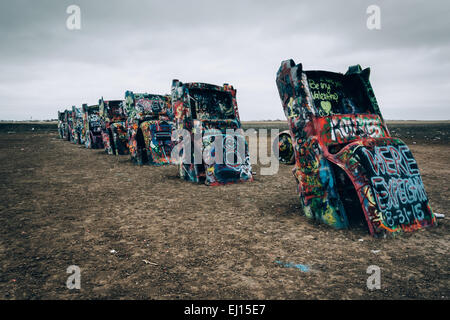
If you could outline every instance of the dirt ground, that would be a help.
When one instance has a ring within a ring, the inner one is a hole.
[[[90,150],[58,139],[55,131],[0,131],[0,299],[449,299],[449,225],[449,202],[450,151],[446,124],[443,138],[405,137],[417,161],[434,211],[446,214],[437,227],[429,228],[390,239],[374,239],[363,230],[337,230],[313,223],[301,214],[291,166],[281,165],[278,174],[271,176],[256,175],[254,182],[216,187],[197,185],[180,180],[175,166],[164,167],[134,166],[126,156],[109,156],[98,150]],[[71,290],[66,287],[67,269],[71,264],[81,267],[81,290]],[[372,291],[367,288],[367,269],[372,264],[381,268],[381,289]],[[287,264],[302,264],[308,269],[281,266],[277,261]],[[253,170],[260,173],[257,165]]]

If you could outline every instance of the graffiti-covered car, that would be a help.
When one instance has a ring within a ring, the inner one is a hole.
[[[128,145],[128,139],[126,125],[127,117],[124,108],[123,100],[104,100],[103,97],[99,101],[99,113],[102,124],[102,138],[105,150],[108,154],[115,155],[129,154]]]
[[[78,144],[84,144],[83,125],[83,115],[82,108],[78,108],[74,106],[72,108],[72,142]]]
[[[236,99],[236,90],[230,85],[226,84],[219,86],[203,83],[183,83],[177,80],[173,80],[171,92],[173,109],[175,117],[177,133],[185,136],[174,141],[174,153],[180,152],[179,171],[180,178],[197,183],[204,183],[208,185],[218,185],[253,180],[247,144],[241,126]],[[190,146],[185,142],[190,140]],[[185,147],[180,148],[181,144]]]
[[[156,165],[162,165],[171,164],[171,157],[172,145],[171,136],[174,125],[173,120],[173,114],[170,101],[170,96],[144,93],[134,93],[131,91],[126,91],[125,96],[126,113],[127,113],[128,144],[132,161],[139,165],[147,164]]]
[[[65,111],[61,112],[62,111],[58,111],[58,135],[60,139],[66,139],[66,122]]]
[[[305,216],[339,228],[346,228],[356,225],[367,226],[371,235],[378,236],[413,230],[436,224],[436,218],[432,212],[416,161],[407,145],[398,138],[391,137],[382,116],[369,80],[370,68],[362,70],[359,65],[350,67],[345,74],[325,71],[304,71],[301,64],[297,64],[292,60],[283,61],[278,71],[276,80],[283,108],[288,121],[295,155],[295,167],[293,172],[298,184],[298,189]]]
[[[83,129],[84,143],[86,148],[99,149],[104,148],[102,134],[102,124],[100,120],[99,111],[99,105],[94,105],[88,106],[87,104],[83,104],[82,108],[83,114]]]
[[[71,110],[65,110],[64,114],[65,124],[65,138],[66,140],[71,142],[74,141],[73,134],[73,109],[69,109]]]

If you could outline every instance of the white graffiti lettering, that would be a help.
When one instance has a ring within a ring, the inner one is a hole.
[[[331,133],[331,139],[334,141],[344,140],[353,137],[382,137],[383,134],[380,123],[372,119],[356,118],[355,119],[349,118],[339,118],[335,117],[330,119]]]

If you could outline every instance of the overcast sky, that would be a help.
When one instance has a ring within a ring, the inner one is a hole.
[[[2,0],[0,6],[0,120],[56,119],[57,111],[82,103],[95,104],[102,95],[107,99],[123,99],[125,90],[163,94],[170,93],[171,80],[175,78],[185,82],[197,81],[216,84],[231,83],[236,90],[241,120],[285,119],[275,82],[276,73],[282,60],[291,58],[308,70],[316,69],[345,72],[349,65],[359,64],[371,68],[371,81],[385,119],[450,119],[450,1],[367,1],[359,0],[337,1],[169,1],[54,0],[12,1]],[[381,30],[369,30],[365,24],[369,15],[365,12],[370,4],[377,4],[381,10]],[[81,30],[69,30],[66,25],[68,5],[77,4],[81,10]]]

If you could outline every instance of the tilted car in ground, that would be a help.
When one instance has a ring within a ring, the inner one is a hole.
[[[70,110],[66,110],[64,111],[65,133],[65,139],[72,142],[74,140],[73,135],[73,111],[71,108]]]
[[[127,117],[124,109],[124,105],[122,100],[104,100],[103,97],[99,100],[99,113],[102,124],[102,138],[105,150],[109,154],[118,155],[129,154],[126,124]]]
[[[124,103],[127,116],[128,144],[132,161],[139,165],[147,164],[154,165],[160,165],[171,164],[172,141],[171,140],[172,130],[174,126],[172,108],[171,110],[170,96],[142,93],[135,93],[126,90]]]
[[[379,109],[373,90],[369,81],[370,69],[362,70],[359,65],[350,67],[345,74],[323,71],[304,71],[301,64],[297,64],[292,60],[282,61],[276,80],[283,108],[289,124],[295,155],[295,167],[293,172],[298,184],[298,189],[305,216],[339,228],[345,228],[357,225],[367,226],[371,235],[379,236],[418,229],[436,224],[436,219],[430,207],[417,164],[409,148],[400,139],[391,137]]]
[[[242,132],[236,100],[236,90],[230,85],[226,84],[219,86],[203,83],[183,83],[177,80],[173,80],[171,92],[173,109],[175,116],[177,132],[184,130],[189,135],[174,140],[174,153],[180,150],[179,175],[183,179],[198,183],[204,183],[208,185],[216,185],[253,180],[247,144]],[[184,139],[190,139],[190,150],[179,149],[181,145],[186,146]],[[200,151],[200,160],[195,155],[196,150]],[[220,160],[220,154],[224,155]]]
[[[62,111],[58,111],[58,135],[60,139],[66,139],[66,126],[67,126],[65,118],[65,111],[61,112]]]
[[[73,123],[72,128],[72,142],[78,144],[84,144],[83,125],[83,115],[82,108],[78,108],[74,106],[72,108],[72,119]]]
[[[86,148],[99,149],[105,148],[104,147],[102,136],[102,125],[100,120],[99,111],[99,105],[94,105],[88,106],[87,104],[83,104],[82,108],[83,110],[83,129],[84,143]]]

